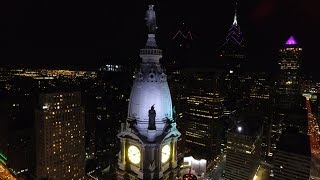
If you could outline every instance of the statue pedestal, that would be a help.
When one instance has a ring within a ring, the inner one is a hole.
[[[155,34],[148,34],[148,37],[146,45],[148,47],[157,47],[156,41],[155,38]]]
[[[147,130],[148,133],[147,136],[148,141],[151,142],[155,141],[156,135],[156,130]]]

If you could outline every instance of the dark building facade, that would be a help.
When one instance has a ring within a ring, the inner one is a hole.
[[[274,156],[274,176],[271,178],[276,180],[291,179],[308,180],[310,177],[311,154],[309,138],[308,135],[303,134],[299,133],[299,129],[292,129],[290,128],[283,132],[278,143],[277,150]]]
[[[98,71],[98,77],[93,90],[90,93],[91,99],[93,104],[87,109],[90,109],[90,115],[93,119],[88,121],[95,121],[95,134],[91,134],[95,139],[95,159],[97,160],[99,169],[103,170],[104,169],[109,167],[112,171],[114,170],[117,158],[116,156],[119,149],[118,145],[120,141],[115,137],[121,130],[121,124],[127,113],[127,106],[128,102],[132,76],[131,71],[128,67],[123,65],[109,63],[102,66]]]

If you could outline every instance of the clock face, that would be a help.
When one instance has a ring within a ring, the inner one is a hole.
[[[162,155],[161,162],[164,163],[165,163],[169,160],[170,156],[170,146],[168,145],[164,145],[166,146],[163,146],[161,151]]]
[[[131,145],[130,147],[129,145],[128,152],[128,157],[131,163],[136,164],[140,163],[141,154],[139,148],[135,146]]]

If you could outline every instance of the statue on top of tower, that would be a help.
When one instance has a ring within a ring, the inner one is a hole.
[[[154,109],[154,105],[152,105],[150,110],[148,111],[149,117],[148,131],[149,130],[156,130],[155,119],[156,115],[156,111]]]
[[[147,10],[145,18],[147,27],[148,27],[149,33],[154,34],[157,27],[156,26],[156,15],[154,9],[153,10],[154,5],[149,5],[149,9]]]

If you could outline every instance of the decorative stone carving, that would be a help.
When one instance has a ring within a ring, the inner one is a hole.
[[[149,168],[150,172],[154,172],[155,168],[155,161],[153,160],[151,164],[150,162]]]

